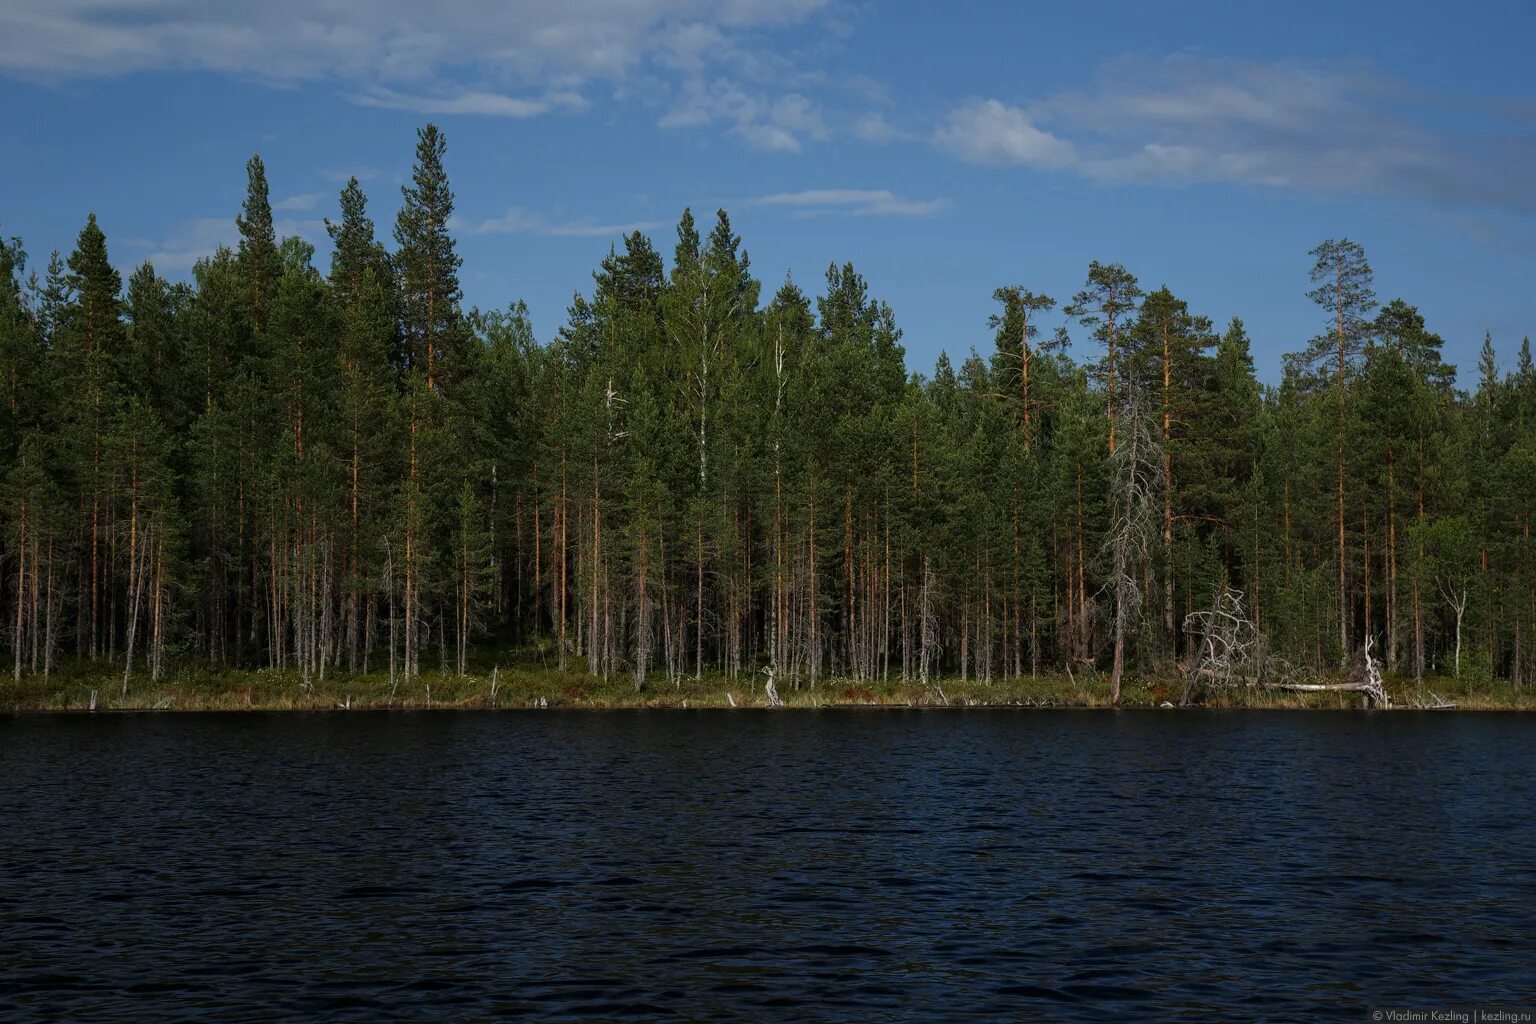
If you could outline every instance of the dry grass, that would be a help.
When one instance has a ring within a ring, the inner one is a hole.
[[[494,697],[489,672],[460,676],[433,672],[392,688],[387,674],[331,675],[306,686],[295,673],[263,671],[182,672],[156,683],[138,676],[123,694],[121,676],[102,670],[78,670],[46,680],[26,675],[19,683],[0,683],[0,709],[14,711],[79,711],[91,708],[93,693],[98,710],[238,711],[259,710],[564,708],[569,709],[766,707],[761,677],[685,679],[674,685],[656,676],[638,693],[629,677],[603,679],[576,672],[533,666],[497,671]],[[782,680],[779,694],[788,708],[984,706],[1051,708],[1108,708],[1108,680],[1099,674],[999,680],[990,683],[949,679],[926,688],[915,683],[822,679],[815,688]],[[1429,691],[1468,710],[1536,710],[1536,691],[1515,689],[1509,684],[1434,679],[1421,691],[1411,679],[1389,679],[1387,687],[1398,707],[1429,700]],[[1296,693],[1257,689],[1203,695],[1202,705],[1217,708],[1342,709],[1359,707],[1358,694]],[[1179,701],[1181,680],[1152,678],[1127,682],[1121,705],[1128,707],[1155,707]]]

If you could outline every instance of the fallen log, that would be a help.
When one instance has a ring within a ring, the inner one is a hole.
[[[1303,683],[1277,683],[1269,684],[1269,688],[1301,692],[1374,692],[1374,687],[1370,683],[1362,681],[1324,684],[1320,683],[1309,684]]]
[[[1190,674],[1191,679],[1198,677],[1212,679],[1227,683],[1238,683],[1250,687],[1256,687],[1262,685],[1268,686],[1272,684],[1262,684],[1257,677],[1233,673],[1229,674],[1210,668],[1200,668]]]
[[[1340,691],[1344,692],[1371,691],[1373,686],[1367,681],[1352,681],[1333,683],[1260,682],[1256,677],[1237,674],[1228,675],[1208,668],[1202,668],[1191,674],[1199,677],[1216,679],[1255,688],[1275,689],[1302,692],[1325,692]]]

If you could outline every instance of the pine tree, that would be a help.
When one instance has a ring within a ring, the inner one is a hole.
[[[366,665],[375,630],[375,598],[382,585],[382,567],[386,512],[382,499],[399,444],[391,357],[398,332],[391,266],[382,246],[375,240],[373,223],[366,215],[366,199],[354,177],[341,194],[342,221],[326,224],[334,245],[329,294],[336,337],[334,355],[339,382],[335,395],[335,449],[344,463],[344,529],[341,535],[342,630],[349,669]]]
[[[470,640],[484,626],[482,615],[488,605],[494,586],[492,535],[487,525],[485,513],[473,486],[466,480],[460,491],[456,508],[453,555],[455,572],[457,671],[461,676],[467,672]]]
[[[1,484],[6,533],[0,547],[14,567],[8,570],[5,582],[12,585],[5,622],[11,639],[13,680],[19,682],[24,672],[51,674],[63,611],[64,568],[68,565],[69,521],[67,509],[51,476],[52,462],[44,433],[34,428],[23,433]]]
[[[1212,511],[1224,527],[1218,535],[1231,584],[1245,590],[1246,605],[1256,622],[1262,622],[1266,605],[1265,574],[1281,552],[1272,532],[1273,495],[1269,492],[1277,474],[1270,464],[1275,454],[1265,446],[1272,433],[1272,412],[1255,374],[1250,342],[1242,319],[1234,318],[1216,345],[1212,383],[1198,428],[1203,442],[1202,456],[1192,470],[1204,477]]]
[[[908,372],[897,316],[850,263],[832,263],[818,296],[786,280],[764,307],[743,242],[722,210],[706,232],[684,211],[670,262],[638,231],[611,246],[549,340],[537,339],[525,305],[462,311],[442,134],[426,127],[390,254],[378,241],[357,181],[342,189],[328,274],[316,272],[309,242],[276,238],[264,167],[250,161],[238,252],[220,248],[175,285],[144,264],[123,287],[93,217],[70,256],[29,277],[19,240],[0,241],[0,598],[11,677],[49,673],[72,631],[77,654],[132,679],[163,676],[170,660],[290,672],[301,691],[387,656],[394,681],[424,682],[421,654],[436,642],[443,672],[516,656],[645,686],[718,672],[740,696],[763,669],[781,685],[917,680],[937,702],[948,674],[984,685],[1026,672],[1108,670],[1114,695],[1137,672],[1167,672],[1188,613],[1237,588],[1273,655],[1319,671],[1340,663],[1360,640],[1381,638],[1388,667],[1525,681],[1536,671],[1536,498],[1536,370],[1527,341],[1504,373],[1488,339],[1468,394],[1419,311],[1401,299],[1376,310],[1365,252],[1348,240],[1320,245],[1312,276],[1328,326],[1270,388],[1260,384],[1242,321],[1218,334],[1167,287],[1145,294],[1121,265],[1096,263],[1068,309],[1103,350],[1074,358],[1065,328],[1041,332],[1052,299],[1018,286],[996,289],[987,352],[940,356],[930,377]]]
[[[186,429],[195,410],[186,383],[187,362],[185,349],[184,310],[190,295],[158,276],[150,263],[144,263],[129,278],[125,305],[128,333],[122,375],[129,393],[143,395],[163,422],[172,427]]]
[[[32,391],[33,377],[43,354],[36,323],[24,300],[21,277],[25,270],[26,256],[19,238],[0,238],[0,454],[8,456],[15,450],[20,425],[29,415],[34,398]]]
[[[1135,322],[1125,334],[1123,373],[1145,398],[1156,425],[1155,438],[1161,453],[1162,627],[1171,654],[1176,654],[1176,594],[1175,522],[1193,523],[1198,515],[1208,523],[1212,514],[1210,496],[1202,493],[1201,482],[1210,478],[1207,438],[1199,431],[1210,396],[1210,374],[1214,368],[1206,351],[1216,343],[1209,321],[1189,313],[1188,305],[1164,287],[1145,296]]]
[[[118,506],[113,517],[117,535],[113,546],[122,562],[123,691],[126,695],[137,656],[141,650],[153,680],[158,680],[164,669],[164,653],[173,594],[174,562],[179,541],[180,517],[174,492],[170,439],[153,410],[136,396],[129,399],[116,420],[106,458]]]
[[[407,365],[423,374],[427,390],[440,393],[451,389],[463,355],[464,333],[459,307],[461,293],[457,274],[462,263],[448,229],[455,201],[442,163],[447,143],[436,125],[430,124],[419,132],[411,184],[402,187],[402,205],[396,220],[394,236],[400,248],[396,254],[402,302],[402,319]]]
[[[1337,573],[1337,620],[1340,649],[1350,649],[1350,606],[1348,590],[1346,515],[1346,438],[1348,430],[1348,394],[1353,377],[1358,373],[1369,328],[1368,316],[1375,307],[1372,270],[1362,246],[1347,239],[1325,241],[1308,253],[1316,259],[1309,276],[1317,287],[1307,295],[1329,315],[1329,330],[1314,340],[1306,351],[1295,357],[1297,367],[1309,367],[1322,379],[1328,379],[1337,404],[1337,421],[1335,434]]]
[[[59,347],[69,402],[66,408],[70,466],[79,491],[82,542],[79,590],[82,609],[77,634],[79,651],[92,657],[108,653],[113,643],[114,593],[106,542],[111,523],[109,482],[105,474],[104,459],[110,426],[122,394],[119,372],[124,336],[119,299],[122,279],[108,257],[105,237],[91,214],[68,261],[73,302],[64,310]]]
[[[1116,394],[1118,367],[1117,345],[1123,319],[1134,308],[1142,293],[1136,278],[1118,264],[1102,264],[1091,261],[1085,287],[1074,296],[1072,303],[1065,308],[1065,312],[1093,330],[1094,335],[1106,348],[1106,355],[1099,368],[1105,383],[1109,423],[1108,450],[1113,455],[1116,444],[1116,421],[1119,409]]]
[[[1032,398],[1030,389],[1031,366],[1036,354],[1034,340],[1040,334],[1036,315],[1054,308],[1056,301],[1049,296],[1032,292],[1020,286],[997,287],[992,298],[1003,306],[1002,312],[993,314],[987,323],[996,331],[996,344],[1000,362],[1011,370],[1016,362],[1017,370],[1004,376],[1004,387],[1016,378],[1021,432],[1025,449],[1030,448],[1033,438],[1036,400]]]

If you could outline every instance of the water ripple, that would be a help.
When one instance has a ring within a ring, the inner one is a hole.
[[[969,712],[739,714],[733,713],[0,716],[0,1021],[105,1021],[774,1020],[864,1021],[1359,1020],[1366,1006],[1528,1000],[1530,943],[1536,932],[1536,827],[1521,780],[1536,757],[1536,731],[1519,716]]]

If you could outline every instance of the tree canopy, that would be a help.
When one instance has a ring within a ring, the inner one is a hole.
[[[769,666],[783,685],[814,686],[823,678],[984,679],[1094,666],[1132,673],[1169,671],[1190,653],[1184,622],[1226,588],[1240,590],[1273,649],[1298,665],[1339,666],[1370,637],[1392,672],[1476,672],[1525,682],[1536,665],[1536,551],[1530,538],[1536,471],[1536,375],[1526,342],[1503,373],[1490,338],[1472,390],[1459,389],[1440,338],[1404,298],[1378,305],[1365,249],[1349,239],[1319,244],[1309,273],[1325,329],[1299,347],[1274,387],[1257,381],[1243,321],[1218,329],[1167,285],[1147,291],[1125,266],[1096,260],[1063,312],[1086,343],[1074,359],[1069,329],[1043,329],[1056,303],[1033,283],[977,282],[977,326],[993,332],[987,351],[942,356],[930,374],[909,373],[895,311],[852,264],[832,262],[816,295],[788,279],[765,291],[727,214],[682,213],[670,253],[638,231],[611,247],[557,329],[540,342],[521,302],[496,310],[463,309],[445,136],[424,127],[390,247],[380,241],[355,178],[340,192],[327,273],[303,240],[277,238],[261,158],[250,159],[237,247],[200,260],[187,284],[169,282],[146,262],[122,280],[94,214],[69,252],[32,271],[20,239],[0,239],[0,606],[14,675],[53,672],[61,657],[158,675],[175,663],[291,670],[306,682],[329,672],[458,672],[514,649],[647,688],[709,672],[742,677]],[[1118,533],[1133,517],[1148,528],[1128,544]]]

